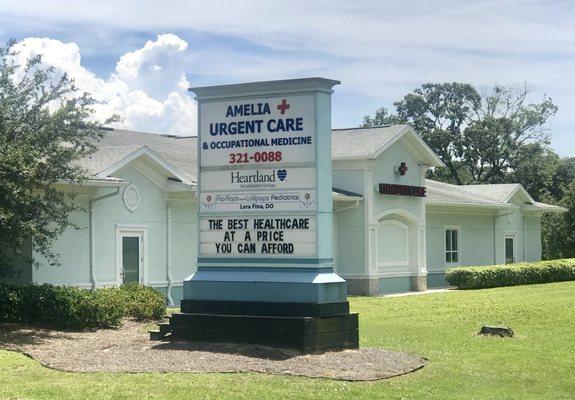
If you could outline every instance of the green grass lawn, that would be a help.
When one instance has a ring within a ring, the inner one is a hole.
[[[414,353],[429,358],[429,364],[421,370],[412,374],[377,382],[341,382],[319,379],[249,374],[144,373],[138,374],[91,373],[67,373],[51,370],[20,354],[0,350],[0,399],[61,399],[65,398],[94,399],[195,399],[230,398],[261,399],[303,398],[334,399],[342,398],[397,399],[575,399],[575,282],[562,283],[469,291],[462,291],[395,298],[351,298],[352,310],[360,313],[361,346],[380,347]],[[518,337],[510,339],[482,337],[473,335],[484,324],[504,324],[513,328]]]

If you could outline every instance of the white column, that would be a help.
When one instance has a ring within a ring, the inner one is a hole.
[[[427,256],[426,249],[426,203],[425,198],[421,198],[421,202],[420,217],[418,227],[418,248],[419,252],[418,263],[418,275],[427,275],[427,265],[426,260]],[[420,166],[420,173],[421,181],[420,186],[425,186],[425,176],[430,167],[426,166]]]
[[[373,185],[373,172],[369,169],[363,170],[364,188],[364,251],[364,266],[365,274],[369,276],[376,272],[376,257],[377,223],[374,224],[373,219],[373,198],[374,194]]]
[[[420,198],[420,210],[417,223],[417,259],[414,274],[412,277],[412,290],[417,290],[419,291],[427,289],[427,265],[426,260],[427,256],[426,251],[426,205],[425,198]],[[428,166],[419,166],[420,176],[420,186],[425,186],[425,175],[429,168]]]

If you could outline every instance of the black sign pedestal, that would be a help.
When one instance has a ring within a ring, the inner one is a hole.
[[[251,344],[296,350],[305,354],[348,349],[355,349],[359,347],[358,323],[358,315],[349,313],[349,302],[319,304],[315,303],[288,303],[182,300],[180,313],[174,313],[170,319],[170,340],[183,340]]]

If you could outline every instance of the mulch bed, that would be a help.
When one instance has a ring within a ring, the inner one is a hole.
[[[67,332],[26,327],[18,324],[0,324],[0,348],[25,353],[48,367],[64,371],[79,372],[107,371],[112,372],[162,372],[175,371],[198,372],[254,372],[326,378],[353,381],[366,381],[383,379],[408,373],[422,368],[426,363],[423,358],[404,353],[372,348],[365,348],[313,355],[302,355],[296,352],[259,346],[210,343],[168,342],[151,342],[143,323],[126,320],[121,328],[114,330],[101,330],[90,332]]]

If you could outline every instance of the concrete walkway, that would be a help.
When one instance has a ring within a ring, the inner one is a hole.
[[[454,289],[452,288],[440,288],[436,289],[432,289],[424,291],[412,291],[408,292],[396,293],[378,296],[381,297],[396,297],[413,296],[430,294],[447,292]]]

